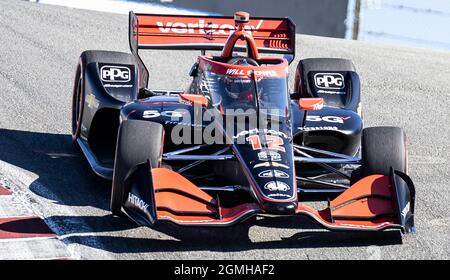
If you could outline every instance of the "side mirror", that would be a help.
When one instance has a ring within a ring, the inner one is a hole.
[[[195,63],[191,68],[189,74],[192,77],[196,77],[198,73],[198,65],[199,67],[198,63]]]
[[[192,106],[198,106],[207,107],[209,102],[208,103],[208,98],[203,95],[195,94],[179,94],[180,102],[187,105]]]
[[[300,98],[299,101],[299,108],[302,110],[308,111],[315,110],[320,110],[323,108],[324,104],[324,99],[322,98]]]
[[[290,65],[294,59],[294,55],[290,54],[286,54],[282,56],[284,57],[283,58],[287,60]]]

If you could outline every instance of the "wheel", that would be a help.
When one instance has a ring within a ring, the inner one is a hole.
[[[357,112],[361,111],[360,102],[360,81],[354,65],[351,60],[334,58],[310,58],[308,59],[300,60],[297,66],[294,82],[294,88],[296,92],[292,98],[295,99],[301,98],[320,97],[324,98],[325,105],[332,107],[343,108]],[[332,77],[337,77],[335,81],[339,81],[343,84],[343,88],[338,89],[326,86],[319,88],[317,84],[316,75],[326,75]],[[345,91],[345,94],[335,94],[341,91]]]
[[[405,134],[401,128],[393,127],[375,127],[363,129],[361,147],[362,157],[361,176],[364,177],[375,174],[388,175],[390,174],[390,168],[392,167],[396,170],[407,173],[407,161],[406,138]]]
[[[138,165],[144,164],[149,160],[152,167],[159,167],[161,163],[163,136],[163,127],[161,124],[147,121],[135,120],[126,120],[121,123],[119,129],[117,139],[115,159],[110,207],[113,215],[121,215],[121,210],[125,197],[124,199],[126,181],[136,169]]]
[[[77,67],[74,84],[73,89],[72,112],[72,141],[75,146],[77,139],[80,135],[81,131],[82,118],[84,105],[84,68],[82,64],[81,59]]]
[[[77,138],[79,138],[81,133],[81,128],[83,125],[83,116],[85,97],[85,92],[92,93],[98,99],[102,99],[100,95],[108,95],[98,78],[98,69],[96,72],[91,66],[92,64],[127,65],[130,69],[130,79],[136,71],[137,62],[133,55],[126,53],[108,51],[94,50],[89,50],[83,52],[80,56],[74,81],[72,105],[72,142],[76,143]],[[108,94],[120,102],[126,103],[124,100],[134,99],[135,95],[127,91],[121,91],[120,94],[116,93],[115,95]],[[89,123],[84,124],[87,128],[91,127]],[[91,81],[91,83],[87,84],[86,80]]]

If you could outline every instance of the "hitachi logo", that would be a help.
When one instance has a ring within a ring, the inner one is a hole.
[[[140,209],[140,210],[145,211],[149,206],[150,205],[146,203],[141,199],[135,195],[131,193],[130,192],[128,198],[128,202],[129,202]]]
[[[156,23],[159,29],[163,33],[167,33],[171,32],[181,34],[189,33],[190,34],[194,34],[197,32],[200,34],[216,35],[214,34],[228,35],[235,30],[235,26],[231,24],[219,24],[208,22],[207,24],[203,19],[198,21],[198,23],[169,22],[165,23],[158,21]],[[265,20],[260,20],[256,26],[250,25],[246,25],[244,29],[250,32],[257,32],[261,27],[264,21]]]

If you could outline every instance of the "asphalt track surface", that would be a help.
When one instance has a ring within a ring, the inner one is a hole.
[[[15,185],[13,190],[26,206],[45,217],[46,221],[67,245],[76,258],[179,259],[421,259],[450,258],[450,166],[449,148],[450,122],[450,53],[305,36],[298,36],[296,59],[312,57],[339,57],[352,59],[359,70],[363,87],[363,107],[366,126],[391,125],[403,127],[409,138],[410,173],[416,185],[417,193],[416,222],[418,234],[401,237],[394,233],[371,234],[355,233],[332,233],[321,230],[310,221],[294,217],[253,219],[232,228],[220,229],[181,228],[169,225],[151,229],[136,226],[128,220],[111,216],[109,210],[110,183],[96,177],[90,170],[83,157],[73,150],[70,139],[71,93],[77,59],[83,50],[98,49],[128,51],[127,32],[127,16],[43,5],[21,1],[1,0],[0,6],[0,176]],[[188,72],[197,52],[148,52],[143,56],[150,70],[152,88],[182,89],[189,83]],[[296,62],[291,67],[292,78]]]

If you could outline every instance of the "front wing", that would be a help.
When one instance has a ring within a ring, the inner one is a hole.
[[[151,168],[148,162],[144,169],[147,175],[146,182],[139,182],[139,184],[131,184],[123,208],[128,215],[140,225],[153,226],[156,222],[169,221],[179,225],[188,226],[229,226],[258,214],[268,214],[256,203],[246,203],[230,208],[222,207],[218,198],[214,198],[196,186],[183,176],[171,170],[163,168]],[[379,231],[391,229],[397,229],[405,233],[415,233],[414,218],[414,204],[415,194],[414,185],[407,175],[392,169],[390,176],[375,175],[364,178],[352,186],[346,191],[330,202],[327,208],[322,210],[317,210],[303,204],[299,203],[295,215],[303,215],[309,217],[328,230],[371,231]],[[147,188],[138,187],[143,183],[151,187]]]

